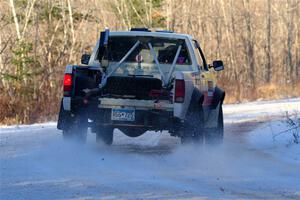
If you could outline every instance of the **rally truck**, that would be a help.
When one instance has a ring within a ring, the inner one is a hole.
[[[158,131],[167,130],[171,136],[179,137],[182,143],[193,142],[215,144],[221,143],[223,139],[223,117],[222,106],[226,93],[216,85],[215,71],[224,70],[223,62],[219,60],[213,61],[212,64],[208,64],[198,41],[189,35],[175,33],[168,31],[153,31],[143,28],[136,28],[129,31],[120,31],[112,32],[107,29],[101,33],[98,41],[91,54],[82,54],[81,65],[66,65],[63,84],[63,95],[58,120],[57,129],[62,130],[63,138],[76,138],[82,141],[86,140],[88,127],[96,136],[96,141],[109,145],[113,143],[114,129],[118,129],[129,137],[137,137],[148,131],[153,131],[153,135]]]

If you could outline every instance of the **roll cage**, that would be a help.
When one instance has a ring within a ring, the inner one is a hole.
[[[128,58],[138,47],[138,46],[142,44],[147,46],[153,59],[155,64],[158,69],[163,85],[163,87],[167,87],[169,85],[172,74],[174,71],[180,53],[182,49],[184,44],[183,45],[184,39],[183,41],[177,40],[179,41],[177,45],[176,46],[176,52],[174,57],[171,63],[171,66],[167,74],[168,75],[165,75],[162,69],[158,58],[152,44],[152,40],[156,40],[155,39],[147,36],[148,37],[135,37],[136,41],[119,61],[111,66],[110,65],[110,70],[108,73],[105,69],[99,87],[101,88],[105,86],[108,78],[113,75],[116,71]],[[107,60],[106,65],[108,65],[109,58],[109,54],[108,41],[106,38],[108,38],[105,34],[104,36],[105,40],[100,42],[98,54],[97,56],[98,60]],[[106,68],[108,66],[101,66]]]

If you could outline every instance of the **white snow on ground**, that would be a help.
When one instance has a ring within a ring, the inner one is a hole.
[[[52,127],[54,127],[58,124],[55,122],[48,122],[44,123],[40,123],[28,125],[14,125],[8,126],[0,125],[0,133],[15,132],[21,131],[22,133],[25,130],[41,130],[47,127],[47,128]]]
[[[41,124],[30,126],[0,127],[0,199],[101,199],[263,199],[300,199],[300,165],[299,158],[300,152],[299,145],[291,143],[292,136],[288,134],[282,134],[273,140],[273,135],[286,129],[286,125],[277,120],[286,110],[293,111],[299,108],[300,99],[260,102],[224,106],[225,130],[225,141],[223,146],[215,147],[191,145],[185,146],[180,145],[179,139],[168,136],[166,132],[160,133],[149,132],[137,138],[129,138],[115,129],[115,140],[113,146],[107,147],[96,145],[94,134],[89,134],[87,145],[63,142],[60,131],[56,130],[55,123]]]
[[[296,98],[292,99],[277,100],[269,101],[263,101],[253,102],[238,104],[230,104],[224,105],[224,115],[226,116],[223,121],[230,123],[236,123],[243,122],[251,120],[256,120],[256,119],[260,120],[263,119],[270,120],[274,118],[275,117],[282,117],[287,111],[290,112],[299,111],[300,113],[300,98]]]
[[[300,164],[300,144],[295,144],[294,139],[292,132],[287,130],[291,129],[291,127],[287,126],[283,119],[282,121],[277,121],[267,122],[261,125],[253,131],[249,133],[248,139],[249,143],[253,149],[258,150],[267,154],[273,157],[277,160],[281,162],[287,162]],[[300,137],[300,126],[298,130]]]

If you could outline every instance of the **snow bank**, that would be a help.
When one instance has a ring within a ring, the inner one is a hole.
[[[260,120],[264,119],[266,120],[270,120],[275,117],[280,117],[284,115],[287,111],[289,112],[300,111],[300,98],[295,98],[293,99],[289,99],[269,101],[261,101],[253,102],[238,104],[227,104],[223,106],[223,111],[225,116],[224,119],[225,123],[238,123],[253,120]]]
[[[0,126],[0,134],[2,133],[17,132],[30,131],[35,130],[39,130],[47,128],[54,128],[57,124],[57,122],[48,122],[44,123],[39,123],[28,125],[18,125],[4,126]]]
[[[252,148],[260,151],[264,153],[273,157],[277,160],[283,162],[297,163],[300,164],[300,144],[296,144],[293,142],[294,138],[291,132],[286,130],[290,129],[285,122],[279,121],[270,121],[272,122],[267,122],[261,125],[256,129],[249,133],[248,141]]]

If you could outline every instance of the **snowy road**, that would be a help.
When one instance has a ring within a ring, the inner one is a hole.
[[[40,124],[28,126],[13,126],[0,128],[0,199],[6,200],[11,199],[151,199],[300,199],[300,145],[291,144],[292,136],[287,133],[273,141],[272,134],[286,129],[283,123],[275,121],[276,117],[283,115],[285,111],[291,111],[300,110],[300,99],[251,103],[235,105],[226,105],[224,109],[225,117],[225,141],[223,146],[216,148],[193,146],[180,146],[178,138],[173,138],[164,133],[158,133],[148,132],[139,138],[129,138],[116,131],[114,144],[110,147],[103,147],[95,145],[95,135],[89,133],[88,142],[84,146],[63,142],[60,132],[56,130],[55,123]]]

